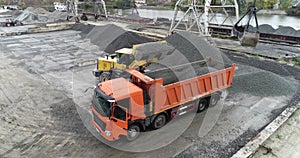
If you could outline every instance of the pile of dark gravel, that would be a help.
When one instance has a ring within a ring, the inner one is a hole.
[[[259,25],[259,31],[260,33],[264,33],[278,35],[283,35],[295,37],[300,37],[300,30],[296,30],[293,28],[289,26],[279,26],[279,28],[275,29],[270,25],[266,24],[261,24],[263,25]],[[250,26],[249,27],[249,31],[251,32],[256,31],[256,27]]]
[[[217,62],[220,62],[225,64],[226,65],[231,65],[232,62],[230,60],[227,56],[223,54],[220,50],[213,46],[208,43],[205,38],[188,32],[179,32],[167,37],[166,40],[169,44],[173,45],[180,53],[184,55],[187,60],[191,62],[195,61],[202,60],[209,58],[212,58],[215,62],[211,64],[214,64],[214,66],[218,64]]]
[[[294,36],[296,33],[297,32],[294,28],[290,27],[284,27],[280,26],[274,33],[274,34],[281,35],[287,35]]]
[[[278,35],[284,35],[294,37],[300,37],[300,30],[296,30],[293,28],[289,26],[279,26],[279,28],[275,29],[270,25],[266,24],[261,24],[263,25],[259,25],[259,32],[262,33]],[[249,31],[252,32],[256,31],[256,27],[254,27],[250,25],[249,27]]]
[[[120,27],[116,26],[117,25],[110,24],[103,26],[97,26],[80,24],[76,24],[72,29],[74,30],[81,31],[81,35],[83,38],[87,38],[91,40],[92,43],[100,47],[100,50],[102,50],[108,53],[113,53],[117,50],[123,48],[130,48],[134,45],[148,42],[152,42],[153,40],[139,35],[135,33],[126,31]]]
[[[263,71],[259,72],[258,72],[237,76],[235,76],[233,80],[233,86],[229,89],[234,93],[246,93],[257,96],[261,96],[265,97],[272,96],[285,96],[293,94],[297,91],[297,87],[296,87],[291,83],[285,79],[271,72]]]
[[[133,45],[144,43],[151,42],[153,42],[153,40],[142,36],[140,36],[137,34],[132,32],[128,32],[128,31],[124,33],[117,37],[108,45],[107,45],[105,50],[104,51],[109,53],[113,53],[117,50],[121,49],[122,48],[132,48]]]
[[[86,24],[79,23],[74,25],[73,25],[72,29],[77,31],[81,31],[81,34],[79,34],[83,37],[84,37],[96,26],[94,25],[89,25],[91,24],[86,25]]]
[[[266,33],[270,34],[271,32],[271,34],[275,32],[275,30],[272,26],[267,24],[264,24],[259,26],[259,31],[262,33]]]
[[[164,78],[164,85],[170,84],[176,82],[192,78],[205,74],[219,70],[223,69],[226,67],[231,66],[232,62],[221,52],[216,48],[211,45],[202,37],[186,32],[178,32],[166,38],[168,44],[172,45],[176,50],[172,54],[157,62],[152,64],[147,68],[150,72],[145,73],[152,78]],[[178,66],[182,64],[184,66]],[[200,62],[205,61],[207,62]]]

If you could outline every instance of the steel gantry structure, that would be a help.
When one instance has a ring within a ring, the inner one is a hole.
[[[199,34],[206,36],[210,36],[209,30],[209,26],[213,21],[215,25],[221,26],[225,24],[233,26],[235,22],[232,18],[232,12],[230,15],[229,11],[234,11],[235,13],[236,22],[239,18],[239,12],[237,0],[178,0],[175,6],[174,10],[174,14],[169,31],[171,34],[175,30],[180,26],[184,26],[186,31],[191,31],[195,28]],[[179,16],[178,13],[180,11],[184,12],[183,16]],[[218,18],[221,14],[223,19]]]
[[[68,15],[67,20],[70,20],[70,18],[75,18],[75,21],[79,21],[80,17],[79,16],[78,10],[78,6],[83,3],[92,3],[94,7],[94,12],[96,17],[97,14],[101,14],[100,12],[102,9],[106,18],[108,17],[106,8],[105,1],[103,0],[67,0],[66,5],[67,3],[67,11]]]

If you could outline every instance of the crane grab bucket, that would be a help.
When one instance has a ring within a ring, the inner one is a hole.
[[[250,6],[248,9],[248,10],[238,21],[234,26],[233,28],[233,32],[235,36],[239,39],[242,46],[247,46],[256,47],[257,43],[258,43],[260,34],[258,30],[258,24],[256,14],[257,8],[254,6]],[[253,17],[255,19],[256,27],[256,28],[249,30],[250,22]],[[243,26],[240,26],[239,24],[248,14],[247,24]]]
[[[259,40],[259,33],[257,32],[249,32],[245,31],[241,39],[240,40],[242,46],[249,46],[256,47],[257,44]]]

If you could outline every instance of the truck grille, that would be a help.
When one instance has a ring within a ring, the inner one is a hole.
[[[97,106],[94,102],[93,105],[93,106],[96,111],[100,114],[102,115],[103,112],[101,108],[100,110],[101,107]]]
[[[106,125],[101,119],[99,119],[97,115],[93,113],[93,116],[94,120],[99,127],[104,131],[105,131]]]

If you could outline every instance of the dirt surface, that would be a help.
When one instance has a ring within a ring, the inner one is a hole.
[[[89,39],[80,37],[80,31],[68,30],[67,31],[33,34],[18,36],[4,37],[0,39],[0,84],[0,111],[1,115],[0,124],[0,157],[124,157],[170,157],[174,156],[183,157],[229,157],[234,153],[275,117],[287,106],[294,103],[299,95],[288,93],[280,93],[280,95],[257,96],[243,91],[235,92],[234,88],[223,93],[223,99],[217,106],[210,108],[203,113],[197,114],[190,126],[186,121],[190,115],[175,120],[160,130],[143,133],[141,138],[147,138],[149,144],[156,145],[153,138],[159,138],[160,140],[175,139],[171,144],[166,143],[164,147],[152,151],[135,153],[114,149],[108,145],[114,145],[124,147],[128,146],[130,150],[144,151],[136,146],[139,142],[117,142],[107,145],[97,139],[102,139],[90,123],[91,118],[89,107],[91,96],[93,92],[89,89],[85,94],[83,90],[94,86],[94,79],[91,72],[95,66],[77,67],[76,63],[82,60],[92,60],[101,55],[102,50]],[[245,56],[237,56],[225,51],[233,62],[237,63],[236,76],[249,75],[249,81],[254,75],[269,71],[276,76],[281,75],[280,79],[284,78],[284,82],[298,87],[299,69],[268,61],[249,58]],[[184,125],[187,129],[183,134],[175,135],[171,135],[166,132],[171,130],[180,133],[179,129],[173,127],[175,123]],[[256,87],[260,88],[262,83],[257,82]],[[235,86],[245,86],[240,84]]]

